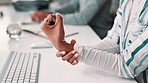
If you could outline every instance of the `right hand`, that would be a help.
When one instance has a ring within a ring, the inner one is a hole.
[[[49,12],[41,10],[35,10],[34,14],[32,16],[32,21],[40,20],[43,21],[45,17],[46,18],[49,14],[52,14],[52,12]]]
[[[45,33],[48,38],[56,48],[56,49],[60,51],[63,50],[67,52],[71,52],[69,51],[73,50],[74,44],[77,42],[74,40],[72,40],[71,43],[67,43],[64,38],[65,34],[64,30],[63,19],[60,13],[56,13],[55,15],[53,14],[49,14],[45,20],[41,23],[41,28],[44,33]],[[50,25],[50,22],[54,22],[54,24],[52,25]]]

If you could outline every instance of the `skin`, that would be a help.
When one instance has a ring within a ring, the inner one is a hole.
[[[61,51],[57,52],[56,56],[59,57],[61,57],[63,61],[67,61],[69,63],[73,65],[76,65],[78,62],[77,58],[80,56],[77,51],[73,50],[72,51],[66,54],[66,52],[65,51]]]
[[[49,14],[52,14],[52,12],[49,12],[41,10],[35,10],[34,14],[32,16],[32,21],[36,21],[39,20],[43,21],[45,17],[46,18]]]
[[[55,15],[53,14],[49,14],[46,18],[41,24],[40,27],[42,30],[46,35],[51,42],[59,52],[57,52],[56,56],[58,57],[62,57],[62,60],[65,61],[66,61],[72,64],[73,65],[77,64],[78,62],[77,58],[80,56],[77,51],[74,50],[74,45],[76,42],[75,40],[71,40],[71,43],[66,42],[64,38],[65,35],[63,23],[63,19],[60,13],[56,13]],[[50,22],[54,22],[55,23],[51,25]]]

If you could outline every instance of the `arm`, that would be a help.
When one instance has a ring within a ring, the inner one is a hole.
[[[79,55],[80,55],[79,60],[85,63],[100,69],[108,71],[108,72],[129,78],[133,78],[137,76],[145,70],[148,66],[147,61],[148,63],[148,48],[147,44],[148,40],[147,38],[148,36],[147,32],[148,33],[147,27],[146,26],[146,30],[138,36],[138,37],[132,44],[128,46],[119,54],[119,49],[118,45],[120,44],[120,33],[119,33],[121,29],[120,27],[121,17],[119,12],[117,12],[117,16],[115,19],[115,21],[112,29],[109,33],[108,36],[97,45],[95,46],[94,44],[91,48],[91,46],[79,46],[75,45],[75,50],[78,51]],[[63,58],[62,56],[62,59],[66,60],[71,63],[75,62],[76,65],[78,63],[74,61],[76,60],[74,59],[72,59],[72,61],[69,61],[69,57],[68,57],[69,55],[71,60],[71,58],[72,53],[70,53],[66,55],[63,56],[67,58]],[[133,64],[131,61],[133,60],[133,62],[141,62],[138,64]],[[109,49],[112,47],[112,45],[115,50]],[[127,57],[132,57],[128,59]],[[110,52],[110,50],[112,51],[114,52]],[[57,56],[61,56],[63,55],[59,55]],[[131,59],[134,57],[135,59]],[[74,56],[76,55],[74,54],[73,54]],[[106,43],[108,42],[109,44]],[[120,12],[120,9],[119,10]]]
[[[148,38],[147,40],[148,34],[147,36],[148,30],[145,31],[145,32],[141,34],[135,42],[134,42],[121,53],[120,54],[114,53],[110,53],[106,51],[101,50],[88,47],[82,46],[75,46],[75,51],[76,49],[81,56],[80,55],[80,59],[79,57],[80,61],[92,66],[93,66],[100,69],[105,70],[111,73],[116,74],[119,76],[123,76],[129,78],[133,77],[132,78],[137,76],[147,68],[148,66],[147,61],[148,63],[148,45],[147,47]],[[133,57],[130,58],[129,60],[125,61],[126,56],[130,56],[134,56],[135,59],[132,59]],[[132,62],[137,62],[141,61],[141,64],[136,65],[131,62],[131,60],[135,60]],[[131,55],[134,54],[135,51],[135,49],[137,53],[135,55]],[[144,44],[146,46],[143,46]],[[137,51],[138,48],[139,51]],[[140,44],[138,43],[141,42]],[[141,48],[142,45],[143,47]],[[110,42],[112,42],[111,40]],[[130,51],[131,50],[133,51]],[[142,58],[139,58],[140,57]]]
[[[107,51],[109,53],[119,53],[120,52],[119,45],[112,40],[113,39],[107,38],[102,39],[104,40],[99,41],[99,43],[97,44],[86,46],[84,47],[91,48],[99,50]]]
[[[79,0],[80,3],[79,12],[72,13],[66,14],[62,14],[64,19],[64,23],[67,24],[79,25],[83,25],[88,24],[88,23],[94,16],[105,4],[107,0],[81,0],[83,1]]]
[[[42,29],[49,39],[57,49],[61,51],[63,50],[67,52],[69,52],[73,50],[74,43],[72,43],[70,44],[64,41],[64,30],[62,18],[58,12],[56,15],[56,17],[55,24],[53,25],[49,25],[47,21],[48,19],[49,21],[53,18],[52,17],[50,14],[47,18],[47,20],[44,20],[41,25],[41,29]],[[103,54],[104,52],[104,56],[105,58],[105,54],[107,58],[108,54],[109,50],[111,50],[111,48],[107,48],[99,49],[99,47],[90,48],[90,50],[86,51],[86,55],[81,54],[85,51],[85,49],[81,49],[83,50],[81,51],[78,50],[82,48],[80,45],[79,49],[75,49],[80,53],[82,57],[81,60],[85,62],[84,60],[83,60],[85,56],[90,56],[91,52],[92,54],[94,50],[94,53],[96,50],[96,53],[102,51],[100,54],[102,53]],[[115,61],[117,59],[113,59],[116,58],[118,57],[116,56],[114,57],[114,53],[118,52],[119,50],[118,45],[114,43],[117,43],[112,41],[111,40],[110,38],[109,41],[110,43],[111,41],[111,45],[113,45],[113,48],[116,48],[112,50],[115,51],[112,53],[109,53],[111,57],[112,56],[113,56],[113,57],[111,60]],[[109,45],[106,44],[108,43],[103,44],[110,47],[112,46]],[[116,37],[113,37],[113,39],[118,40]],[[117,30],[115,29],[111,30],[115,32]],[[116,67],[116,71],[118,68],[120,67]],[[117,37],[119,36],[117,33]],[[105,40],[106,42],[107,41],[108,39]],[[100,43],[98,46],[101,45]],[[96,48],[98,49],[95,49]],[[90,51],[90,54],[89,53]],[[95,54],[94,55],[95,57]]]
[[[104,51],[104,50],[87,47],[81,46],[76,46],[75,48],[80,54],[81,55],[80,60],[87,64],[89,64],[101,69],[103,69],[112,73],[114,73],[120,76],[129,77],[133,77],[138,75],[138,72],[139,73],[147,68],[147,64],[142,64],[142,70],[138,71],[135,75],[132,70],[131,71],[129,64],[128,66],[125,60],[125,56],[131,56],[129,55],[133,52],[131,51],[127,51],[126,53],[126,50],[135,49],[135,45],[138,46],[137,42],[138,43],[140,41],[145,43],[145,40],[147,40],[147,33],[148,33],[147,29],[140,35],[139,35],[137,39],[129,46],[122,52],[120,54],[114,53],[109,53],[108,51]],[[47,21],[43,21],[42,25],[41,23],[41,28],[45,33],[48,37],[49,39],[54,45],[58,50],[64,50],[68,52],[72,51],[74,43],[72,44],[70,44],[64,41],[64,32],[62,20],[60,15],[58,14],[56,14],[56,20],[55,24],[51,26],[51,25],[46,24]],[[115,23],[112,30],[110,32],[108,36],[111,40],[108,41],[111,42],[119,44],[121,42],[119,41],[120,37],[119,35],[120,29],[119,22],[121,22],[120,16],[117,13],[117,19],[116,17]],[[146,46],[142,48],[140,46],[140,52],[139,50],[138,54],[139,55],[144,56],[142,57],[147,57],[147,50],[148,48]],[[147,59],[143,61],[147,62]],[[50,20],[48,17],[46,18]],[[143,53],[141,54],[139,54],[139,53]],[[117,52],[116,50],[115,52]],[[147,42],[146,43],[147,45]]]
[[[133,42],[122,51],[121,50],[120,54],[113,52],[114,53],[107,52],[109,51],[102,50],[103,45],[104,47],[104,44],[96,49],[85,46],[75,46],[75,50],[77,50],[80,54],[80,60],[85,63],[96,67],[100,69],[102,69],[112,73],[117,74],[117,75],[126,77],[131,78],[139,76],[142,72],[148,68],[148,63],[147,65],[148,59],[148,44],[147,46],[148,40],[148,32],[147,21],[147,17],[144,13],[145,18],[141,17],[143,18],[143,21],[141,22],[145,22],[145,30],[140,34],[138,36]],[[108,37],[106,37],[110,39],[111,40],[107,40],[109,42],[113,42],[119,45],[120,41],[120,34],[119,34],[121,27],[120,29],[121,20],[119,12],[117,12],[117,18],[116,16],[115,21],[112,29],[109,33]],[[106,42],[106,40],[105,38],[105,41],[103,42]],[[121,9],[117,10],[120,11],[120,10]],[[101,48],[101,49],[98,49],[99,48]]]

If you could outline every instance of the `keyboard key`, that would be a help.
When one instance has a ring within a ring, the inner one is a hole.
[[[30,83],[35,83],[37,81],[35,80],[30,80]]]
[[[17,81],[12,81],[12,83],[17,83]]]
[[[36,81],[38,78],[37,79],[39,72],[39,67],[40,59],[41,55],[38,53],[32,53],[20,52],[12,51],[9,56],[10,56],[8,60],[9,62],[8,67],[7,65],[7,70],[5,70],[5,74],[2,79],[4,80],[2,81],[0,81],[0,83],[36,83]]]
[[[23,83],[23,80],[18,80],[18,83]]]

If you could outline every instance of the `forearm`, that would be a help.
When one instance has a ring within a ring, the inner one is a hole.
[[[88,46],[84,46],[88,48],[94,48],[94,49],[98,49],[99,50],[105,51],[109,53],[119,53],[120,50],[119,50],[119,45],[118,45],[112,40],[110,38],[104,38],[103,40],[99,41],[99,43],[98,44],[94,44],[94,45],[88,45]],[[70,51],[74,49],[74,46],[70,46],[69,48],[67,47],[69,45],[66,41],[63,40],[63,41],[60,41],[58,43],[56,43],[56,46],[58,48],[58,50],[64,50],[67,51],[67,50]],[[65,49],[66,49],[66,50]],[[69,49],[69,50],[68,49]]]
[[[84,46],[75,46],[75,50],[77,50],[79,52],[80,56],[79,60],[85,63],[96,67],[97,68],[105,70],[118,75],[121,76],[127,77],[128,78],[132,78],[138,76],[142,71],[146,70],[146,69],[148,66],[147,62],[148,60],[146,57],[148,57],[147,44],[148,39],[147,38],[147,28],[137,39],[124,50],[119,54],[115,53],[109,53],[109,51],[107,50],[103,50],[92,47]],[[134,60],[133,57],[128,57],[130,56],[134,56]],[[101,45],[105,47],[105,45],[103,44]],[[139,47],[142,46],[144,47]],[[138,51],[137,49],[138,46]],[[100,48],[102,48],[101,46]],[[139,62],[140,60],[140,64]],[[140,42],[142,43],[139,43]],[[135,63],[136,62],[138,63]]]
[[[97,67],[97,68],[105,70],[110,72],[121,76],[122,74],[120,68],[121,70],[120,66],[121,62],[120,57],[117,53],[119,53],[119,46],[112,41],[111,39],[107,38],[106,38],[102,40],[97,44],[88,46],[85,46],[75,45],[74,49],[78,51],[80,55],[80,61],[93,66]]]
[[[110,53],[119,53],[120,52],[119,45],[111,39],[107,37],[102,40],[98,42],[100,43],[92,45],[88,45],[87,47],[91,47],[96,49],[106,51]]]
[[[129,75],[130,73],[130,77],[126,72],[125,74],[123,66],[124,65],[126,64],[121,60],[123,59],[121,55],[116,53],[115,54],[113,53],[109,53],[106,51],[96,49],[88,47],[80,46],[79,47],[75,47],[75,51],[76,49],[80,55],[79,60],[79,61],[94,67],[99,69],[104,70],[110,73],[123,77],[129,78],[133,78],[129,70],[128,73]]]
[[[119,47],[113,40],[109,38],[105,38],[105,39],[100,41],[99,43],[95,45],[85,46],[76,45],[75,44],[74,49],[77,50],[80,55],[79,60],[81,62],[83,62],[89,65],[96,67],[96,68],[104,70],[117,75],[120,76],[128,77],[132,77],[131,75],[129,76],[124,72],[123,65],[127,65],[122,61],[123,57],[120,53],[119,55]]]
[[[119,45],[118,45],[110,39],[108,38],[106,38],[104,39],[98,42],[100,43],[92,45],[84,46],[87,48],[91,48],[99,50],[105,51],[109,53],[119,53]],[[68,51],[66,50],[70,51],[74,49],[74,46],[70,46],[67,42],[63,40],[64,41],[59,41],[59,42],[55,44],[57,49],[59,50],[63,50]],[[68,47],[69,46],[71,47]]]

